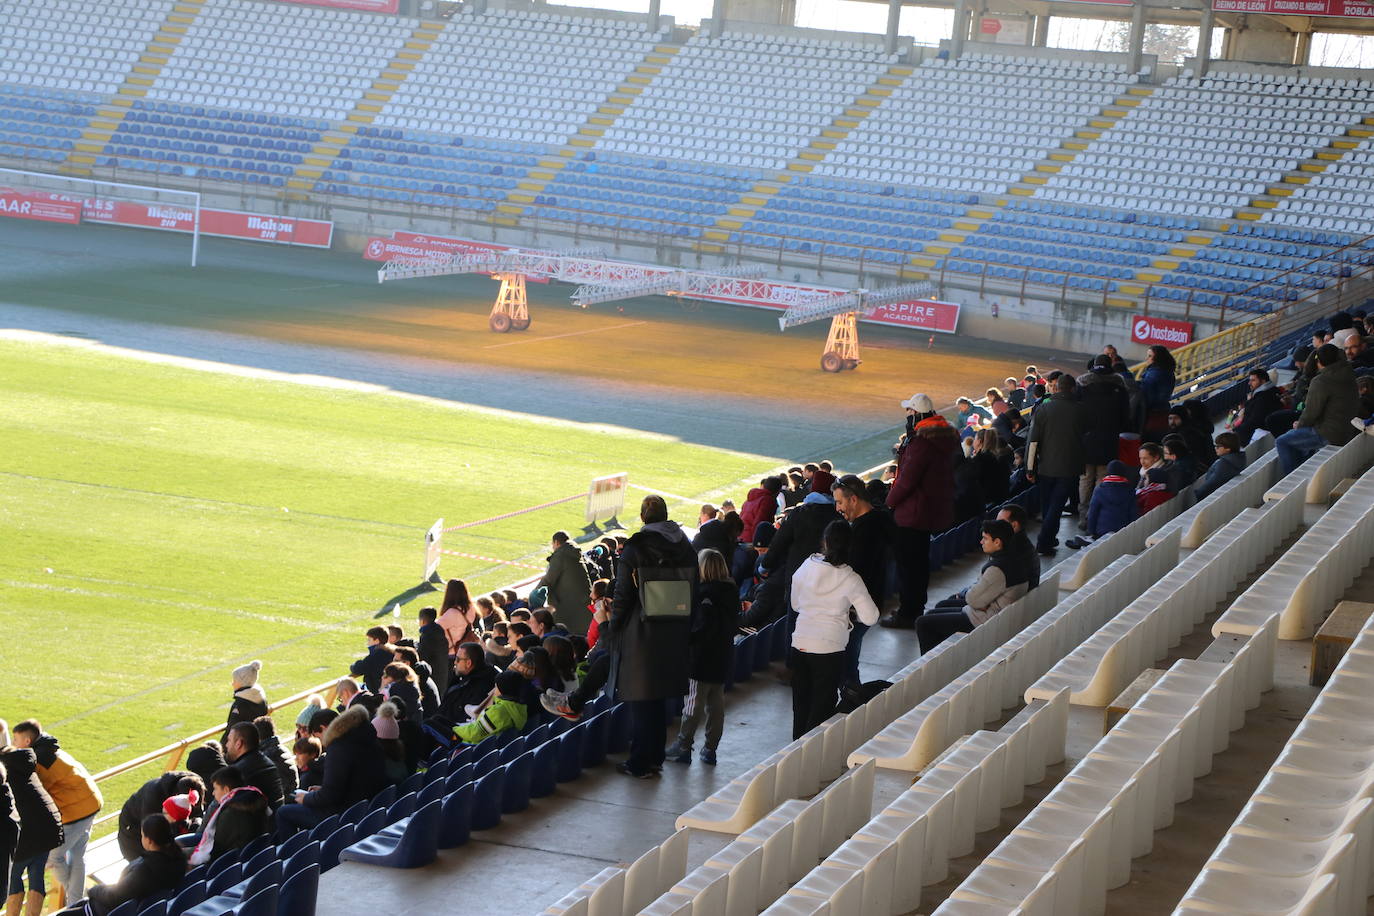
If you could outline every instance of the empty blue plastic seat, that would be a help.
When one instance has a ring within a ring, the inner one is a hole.
[[[437,856],[442,803],[436,800],[373,836],[362,839],[342,851],[340,859],[398,868],[415,868],[430,864]]]

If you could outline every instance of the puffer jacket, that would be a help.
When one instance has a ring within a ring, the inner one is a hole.
[[[85,768],[60,746],[56,737],[46,733],[40,735],[31,746],[36,756],[38,777],[58,808],[64,824],[74,823],[98,813],[104,802],[98,787]]]
[[[33,749],[12,747],[0,752],[0,764],[4,765],[20,819],[21,829],[14,855],[14,862],[28,861],[61,845],[65,836],[57,806],[42,785],[36,772],[37,762]]]
[[[957,431],[941,417],[937,416],[918,421],[898,457],[898,473],[885,501],[899,527],[932,532],[944,531],[954,523],[955,467],[961,453]]]
[[[322,743],[325,749],[323,778],[320,787],[304,795],[303,804],[318,811],[324,816],[342,812],[359,801],[371,798],[386,785],[383,754],[367,710],[361,706],[352,706],[332,722],[325,731]]]
[[[989,556],[978,579],[965,593],[965,612],[972,624],[977,627],[1026,594],[1029,589],[1029,569],[1024,558],[1019,553],[1005,549]]]

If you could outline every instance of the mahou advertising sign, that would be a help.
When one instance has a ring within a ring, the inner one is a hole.
[[[1135,342],[1146,345],[1160,345],[1171,349],[1181,347],[1193,341],[1194,326],[1192,323],[1138,315],[1133,318],[1131,339]]]

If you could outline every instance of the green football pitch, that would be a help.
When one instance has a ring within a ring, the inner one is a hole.
[[[364,649],[363,632],[387,599],[422,579],[424,531],[439,515],[452,525],[571,495],[600,473],[625,470],[636,483],[692,496],[756,476],[779,459],[705,447],[626,429],[607,429],[341,385],[311,384],[145,359],[81,344],[14,334],[0,341],[0,544],[0,626],[7,635],[6,718],[39,717],[93,772],[215,723],[227,708],[230,668],[260,658],[268,697],[281,697],[337,675]],[[540,565],[550,530],[580,524],[582,505],[571,503],[456,533],[446,545],[473,554]],[[446,557],[440,571],[488,590],[530,574],[520,567]],[[400,622],[409,627],[424,597],[405,606]],[[106,789],[119,804],[131,779]]]

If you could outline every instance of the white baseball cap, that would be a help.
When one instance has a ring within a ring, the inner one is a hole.
[[[915,393],[908,399],[901,402],[901,406],[905,409],[909,409],[921,414],[933,413],[935,409],[932,401],[929,396],[923,393]]]

